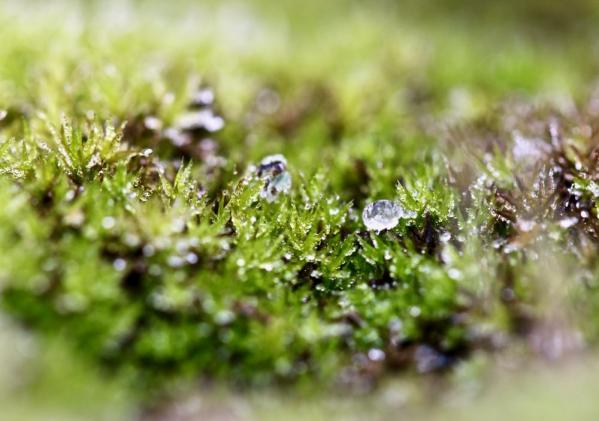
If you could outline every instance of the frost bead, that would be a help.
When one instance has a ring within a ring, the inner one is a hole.
[[[277,154],[276,155],[266,156],[261,162],[257,169],[257,175],[266,181],[260,193],[261,197],[269,202],[274,202],[280,193],[288,193],[291,188],[292,183],[290,174],[287,171],[287,162],[283,155]]]
[[[273,176],[279,174],[287,170],[287,162],[284,156],[280,154],[276,154],[265,157],[261,162],[257,170],[258,177]]]
[[[365,208],[362,214],[362,219],[368,230],[380,231],[386,229],[390,229],[394,227],[398,224],[400,218],[404,217],[405,215],[403,208],[393,201],[385,200],[380,200],[369,204]]]
[[[291,187],[291,177],[288,172],[285,171],[267,180],[263,188],[260,193],[260,196],[265,199],[269,202],[273,202],[277,197],[281,193],[287,194]]]

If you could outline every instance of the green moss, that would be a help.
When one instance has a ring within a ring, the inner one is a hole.
[[[94,364],[123,375],[148,394],[183,379],[204,378],[246,385],[359,383],[378,379],[396,370],[447,370],[480,349],[497,349],[498,337],[520,342],[546,321],[542,313],[564,303],[586,309],[584,321],[575,316],[568,328],[582,330],[589,341],[597,340],[596,298],[579,279],[595,276],[596,224],[586,221],[573,228],[559,222],[585,210],[596,220],[596,190],[590,129],[593,99],[580,95],[589,85],[589,74],[598,67],[596,56],[579,56],[581,46],[592,45],[591,29],[564,29],[564,37],[580,37],[576,47],[553,37],[548,47],[514,20],[517,42],[507,42],[493,55],[496,37],[475,23],[463,29],[435,15],[414,23],[379,5],[362,15],[354,5],[334,16],[313,5],[302,10],[286,32],[273,12],[255,4],[222,21],[202,18],[227,11],[213,3],[198,10],[182,3],[168,10],[176,16],[160,16],[164,6],[152,3],[117,26],[98,3],[85,6],[67,2],[73,8],[10,17],[9,7],[0,9],[4,42],[0,49],[0,108],[8,111],[0,123],[0,272],[3,309],[49,339],[58,334]],[[293,181],[291,192],[270,203],[259,198],[263,183],[251,168],[272,152],[285,154]],[[384,198],[396,200],[415,214],[390,231],[366,232],[359,215],[367,202]],[[181,117],[198,105],[189,105],[198,87],[213,88],[217,101],[208,108],[227,122],[224,130],[182,129]],[[515,131],[544,139],[539,165],[531,169],[513,156]],[[583,263],[571,280],[556,274],[556,290],[547,298],[540,283],[545,274],[544,259]],[[545,133],[557,120],[563,133],[559,140]],[[572,92],[572,102],[591,103],[575,112],[563,98]],[[247,34],[232,32],[242,20],[248,24]],[[299,6],[287,5],[281,13],[292,16]],[[546,168],[560,166],[559,177]]]

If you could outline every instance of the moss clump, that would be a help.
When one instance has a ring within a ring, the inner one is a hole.
[[[287,5],[286,14],[298,13],[299,35],[284,40],[274,18],[259,6],[239,12],[253,24],[242,39],[231,35],[229,26],[175,27],[176,19],[160,18],[160,6],[154,3],[148,11],[130,18],[125,29],[104,31],[112,22],[93,5],[74,7],[88,17],[80,34],[35,14],[26,18],[40,23],[26,26],[18,17],[6,23],[12,41],[0,46],[0,104],[0,235],[0,280],[3,308],[31,328],[51,336],[58,334],[96,364],[130,376],[137,386],[160,389],[171,380],[201,377],[255,385],[320,381],[363,388],[393,370],[443,371],[480,349],[495,350],[522,338],[544,353],[554,334],[572,335],[571,347],[596,339],[596,220],[597,178],[593,103],[581,112],[551,94],[534,107],[532,96],[545,90],[582,92],[598,62],[557,39],[544,48],[534,36],[522,35],[522,43],[506,43],[501,54],[486,60],[493,36],[474,25],[465,32],[440,30],[436,19],[422,21],[422,28],[398,29],[379,5],[364,18],[351,7],[338,18]],[[271,203],[259,195],[264,183],[253,168],[266,154],[284,153],[294,187]],[[367,232],[359,216],[365,203],[382,198],[399,201],[411,214],[390,231]],[[319,45],[339,51],[339,56],[313,55],[315,27],[327,29]],[[427,34],[436,48],[426,60],[413,55]],[[355,28],[355,45],[347,52],[339,38],[349,24]],[[390,39],[409,42],[380,46],[381,26]],[[563,35],[589,41],[590,28]],[[508,102],[506,95],[514,91],[528,93],[527,98]],[[550,270],[553,266],[575,268],[571,275]],[[201,13],[173,5],[174,14]],[[583,309],[585,317],[570,317],[573,308]],[[543,315],[557,308],[568,309],[549,318]],[[220,13],[214,4],[202,12]],[[0,9],[2,20],[8,20],[9,11]]]

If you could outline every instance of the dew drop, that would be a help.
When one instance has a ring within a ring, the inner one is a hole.
[[[395,202],[387,200],[380,200],[369,204],[365,207],[361,217],[368,230],[382,231],[382,230],[394,228],[398,223],[400,218],[403,218],[407,216],[403,208]]]
[[[292,183],[291,177],[287,170],[287,162],[284,156],[279,154],[266,156],[260,163],[256,171],[257,175],[266,181],[260,193],[260,197],[270,202],[274,202],[280,193],[286,194],[290,191]]]
[[[210,109],[203,110],[185,113],[177,120],[176,125],[180,130],[194,130],[203,129],[209,132],[215,132],[223,128],[225,123],[223,118],[217,115]]]
[[[148,130],[157,131],[161,130],[162,128],[162,122],[159,118],[152,116],[148,116],[144,118],[144,125]]]
[[[446,243],[450,241],[451,239],[451,235],[449,232],[445,232],[441,234],[439,238],[442,243]]]
[[[263,177],[266,175],[276,175],[286,171],[287,167],[287,162],[284,156],[280,154],[273,154],[275,155],[270,155],[262,159],[257,169],[258,176]]]
[[[410,306],[409,312],[410,316],[415,317],[415,318],[420,316],[421,312],[421,309],[417,306],[412,306],[411,308]]]
[[[145,148],[147,149],[142,150],[140,154],[143,157],[149,157],[153,152],[153,150],[149,148]]]
[[[381,350],[376,348],[373,348],[368,351],[368,357],[371,361],[380,362],[378,361],[383,361],[385,359],[385,355],[384,351]]]
[[[579,220],[578,219],[577,217],[568,217],[570,218],[565,218],[560,221],[560,226],[565,229],[569,228],[577,224]]]
[[[116,223],[116,221],[114,217],[109,216],[102,218],[102,227],[107,230],[110,230],[115,227]]]
[[[291,188],[291,176],[286,171],[278,175],[267,181],[264,187],[261,191],[260,196],[265,199],[269,202],[273,202],[277,198],[280,193],[288,193]]]
[[[113,265],[114,269],[118,271],[122,271],[126,268],[127,262],[122,258],[118,258],[113,261]]]
[[[192,96],[191,101],[191,106],[202,107],[210,106],[214,102],[215,96],[214,92],[210,88],[202,88],[196,91]]]

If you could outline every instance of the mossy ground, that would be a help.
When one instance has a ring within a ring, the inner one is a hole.
[[[93,378],[152,406],[152,398],[194,390],[194,381],[238,387],[284,387],[291,391],[371,393],[382,383],[427,374],[442,382],[480,361],[515,352],[534,358],[557,358],[592,348],[599,335],[597,280],[599,169],[597,162],[598,101],[593,80],[599,67],[594,23],[599,11],[591,2],[510,2],[494,10],[464,1],[427,8],[414,3],[374,2],[369,6],[341,0],[333,2],[238,3],[138,2],[4,2],[0,7],[0,281],[5,315],[36,336],[40,349],[57,347],[57,368],[70,358],[78,359]],[[263,182],[252,169],[265,155],[284,154],[294,186],[271,204],[259,197]],[[363,206],[376,199],[395,199],[414,214],[381,234],[367,231],[360,217]],[[187,124],[198,108],[225,127]],[[23,385],[7,387],[14,396],[36,387],[33,373]]]

